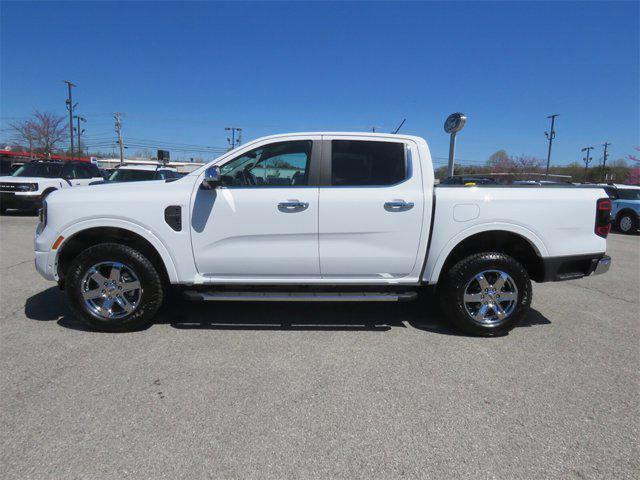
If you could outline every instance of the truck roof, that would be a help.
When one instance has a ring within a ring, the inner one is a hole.
[[[418,141],[425,141],[422,137],[410,135],[379,132],[351,132],[317,131],[315,132],[297,132],[277,134],[258,138],[246,143],[251,143],[258,141],[273,139],[276,139],[280,137],[301,136],[319,136],[323,135],[332,136],[352,136],[378,138],[393,138]]]

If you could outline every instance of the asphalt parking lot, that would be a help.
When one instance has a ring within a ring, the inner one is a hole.
[[[7,479],[48,478],[369,478],[637,478],[640,474],[639,427],[640,419],[640,236],[611,235],[608,245],[614,264],[607,275],[575,281],[534,286],[533,309],[524,323],[505,337],[488,339],[459,336],[448,328],[428,299],[408,304],[194,304],[176,301],[166,309],[159,324],[137,333],[111,334],[89,331],[72,319],[59,289],[36,274],[33,265],[32,238],[37,218],[10,214],[0,217],[0,302],[1,428],[0,477]]]

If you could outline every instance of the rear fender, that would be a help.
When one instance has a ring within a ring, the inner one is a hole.
[[[542,239],[530,230],[519,225],[504,223],[491,223],[489,224],[476,225],[460,232],[446,243],[444,247],[438,252],[429,252],[426,267],[422,279],[423,283],[435,284],[438,280],[442,269],[449,255],[454,249],[458,245],[467,238],[480,233],[496,231],[508,232],[516,234],[522,237],[529,242],[539,256],[543,258],[549,256],[548,250]]]

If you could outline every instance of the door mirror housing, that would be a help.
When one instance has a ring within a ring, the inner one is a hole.
[[[222,181],[221,177],[220,168],[217,166],[212,166],[206,169],[203,181],[203,186],[207,189],[214,189],[221,185],[222,185]]]

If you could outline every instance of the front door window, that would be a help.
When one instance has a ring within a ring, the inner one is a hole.
[[[256,148],[232,160],[221,167],[221,176],[223,184],[230,187],[291,187],[308,185],[310,158],[311,158],[312,140],[275,143]]]

